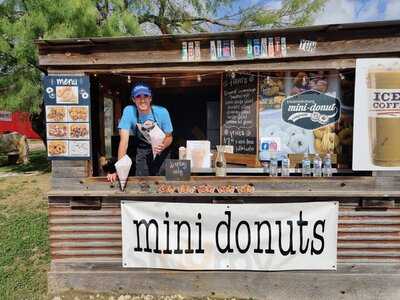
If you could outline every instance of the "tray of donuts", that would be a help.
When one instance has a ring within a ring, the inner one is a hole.
[[[162,194],[204,194],[202,195],[211,194],[250,194],[255,192],[255,188],[252,183],[246,184],[237,185],[229,184],[220,184],[216,185],[206,184],[196,184],[198,185],[183,184],[177,185],[165,183],[158,183],[157,186],[157,193]]]

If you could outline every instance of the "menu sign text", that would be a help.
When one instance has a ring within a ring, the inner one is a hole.
[[[257,147],[257,77],[254,75],[237,75],[233,77],[228,74],[224,75],[223,88],[222,119],[222,143],[225,145],[232,145],[234,148],[234,153],[245,154],[255,154]]]

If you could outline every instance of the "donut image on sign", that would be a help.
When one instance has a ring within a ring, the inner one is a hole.
[[[56,89],[56,101],[57,103],[66,104],[78,104],[79,102],[78,91],[78,87],[76,86],[57,86]]]

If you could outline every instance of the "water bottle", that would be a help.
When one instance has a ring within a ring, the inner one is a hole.
[[[276,157],[274,156],[272,156],[270,162],[270,176],[278,176],[278,162]]]
[[[332,176],[332,166],[331,157],[330,153],[327,153],[324,160],[323,169],[323,176],[329,177]]]
[[[284,155],[286,156],[282,159],[281,176],[290,176],[290,161],[287,155]]]
[[[308,153],[305,153],[302,162],[302,176],[311,176],[311,163],[309,158]]]
[[[316,177],[321,177],[322,175],[322,161],[318,153],[316,153],[313,160],[313,176]]]

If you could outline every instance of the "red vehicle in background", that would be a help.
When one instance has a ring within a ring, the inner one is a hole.
[[[11,132],[17,132],[25,136],[29,139],[40,139],[39,135],[32,129],[31,123],[29,119],[29,113],[25,112],[16,112],[0,111],[0,133]]]

